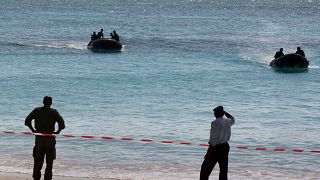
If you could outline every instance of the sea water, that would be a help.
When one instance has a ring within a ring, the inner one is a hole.
[[[316,150],[320,149],[320,95],[320,30],[320,3],[316,0],[225,0],[221,1],[201,0],[123,0],[119,1],[103,0],[22,0],[16,1],[2,0],[0,8],[0,118],[1,122],[0,131],[29,131],[24,124],[25,117],[37,106],[42,106],[42,98],[46,95],[53,96],[53,105],[65,119],[66,127],[63,134],[127,137],[139,139],[186,141],[197,144],[209,142],[210,121],[214,120],[212,109],[219,104],[236,118],[230,143],[229,170],[229,179],[318,179],[320,175],[319,166],[320,154],[245,150],[237,149],[236,146],[246,146],[293,149]],[[54,163],[54,174],[65,176],[124,179],[198,179],[201,165],[207,148],[198,146],[172,145],[119,141],[107,141],[91,139],[57,137],[57,159]],[[33,162],[32,153],[34,136],[0,134],[0,172],[32,173]],[[268,66],[278,48],[283,47],[286,54],[294,52],[299,45],[310,62],[309,71],[301,73],[287,73],[275,71]],[[86,49],[92,32],[102,29],[107,38],[110,31],[117,30],[124,47],[120,53],[94,53]],[[217,165],[211,176],[217,179],[219,169]]]

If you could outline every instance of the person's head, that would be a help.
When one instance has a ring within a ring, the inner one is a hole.
[[[116,31],[114,30],[113,29],[113,33],[116,34]]]
[[[101,32],[103,32],[103,29],[101,29]]]
[[[283,48],[280,48],[281,53],[283,50]]]
[[[213,109],[214,113],[214,114],[216,118],[223,117],[224,113],[224,111],[223,106],[218,106]]]
[[[300,50],[302,48],[298,47],[297,46],[297,50]]]
[[[94,34],[96,34],[95,30],[93,33]]]
[[[52,97],[48,96],[45,96],[43,99],[43,103],[45,107],[50,107],[52,104]]]

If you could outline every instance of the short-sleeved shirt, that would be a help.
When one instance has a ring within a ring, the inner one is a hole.
[[[46,107],[37,107],[39,108],[35,108],[27,117],[24,124],[28,126],[31,125],[31,122],[34,118],[35,122],[35,129],[37,133],[51,133],[55,132],[55,123],[58,123],[58,125],[60,129],[64,129],[65,128],[65,124],[63,119],[62,117],[57,110],[52,108]]]
[[[234,118],[226,118],[220,117],[213,121],[211,124],[210,138],[209,143],[214,146],[216,145],[225,143],[229,141],[231,136],[231,127],[235,122]]]

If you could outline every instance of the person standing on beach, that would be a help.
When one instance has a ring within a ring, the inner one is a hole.
[[[228,113],[224,111],[223,106],[219,106],[213,109],[216,119],[211,124],[210,138],[209,143],[209,147],[205,156],[201,167],[200,176],[200,180],[208,180],[211,173],[216,163],[218,162],[220,170],[219,176],[219,180],[227,180],[228,178],[227,173],[228,175],[228,156],[230,148],[228,142],[231,136],[231,127],[235,122],[234,117]],[[223,117],[225,114],[226,118]]]
[[[52,97],[45,96],[43,100],[44,106],[35,108],[25,119],[25,125],[28,126],[33,133],[54,134],[59,134],[61,130],[65,128],[64,120],[56,109],[51,108],[52,102]],[[52,180],[52,173],[53,161],[56,157],[56,150],[55,145],[56,143],[55,136],[43,136],[35,135],[35,145],[33,151],[34,165],[33,172],[33,176],[34,180],[40,180],[41,176],[41,171],[44,161],[44,157],[46,157],[46,167],[45,171],[44,180]],[[58,123],[58,131],[55,132],[55,123]],[[32,124],[32,120],[35,120],[33,128]]]

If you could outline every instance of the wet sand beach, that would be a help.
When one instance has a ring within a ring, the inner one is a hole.
[[[0,180],[33,180],[32,175],[30,174],[14,173],[0,172]],[[53,176],[53,179],[56,180],[94,180],[92,179],[99,180],[116,180],[118,179],[110,178],[107,179],[103,178],[85,178],[73,177],[57,176]]]

